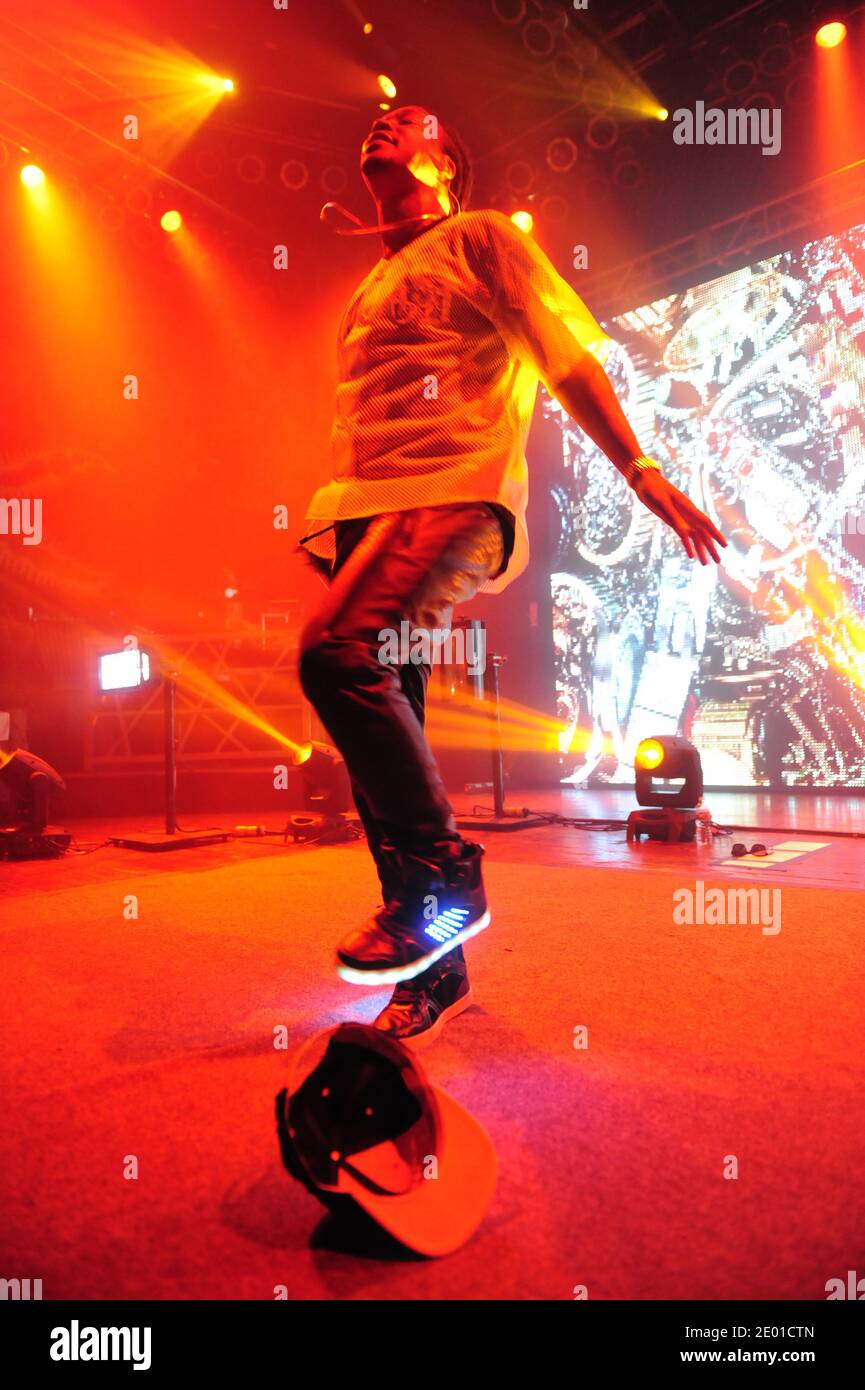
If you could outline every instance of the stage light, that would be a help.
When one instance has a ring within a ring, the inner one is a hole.
[[[634,755],[636,799],[640,807],[649,809],[631,811],[627,824],[627,840],[631,841],[645,834],[649,839],[667,842],[689,842],[694,840],[698,825],[711,824],[711,814],[701,807],[703,792],[703,775],[699,752],[689,740],[678,736],[661,735],[640,741]]]
[[[577,159],[577,146],[570,137],[560,136],[552,139],[548,145],[546,152],[546,162],[549,169],[555,173],[566,173],[570,171]]]
[[[149,679],[150,672],[149,655],[136,647],[117,652],[102,654],[99,659],[99,686],[102,691],[108,691],[138,687]]]
[[[510,162],[506,168],[505,175],[509,187],[514,196],[522,198],[527,195],[536,179],[536,171],[532,163],[524,159],[517,159]]]
[[[643,806],[694,807],[698,805],[703,791],[701,760],[698,751],[687,739],[666,735],[644,740],[638,745],[635,756],[636,794],[638,803]],[[656,783],[656,776],[658,781],[682,783],[675,787],[659,787]]]
[[[645,181],[645,172],[644,167],[633,155],[633,150],[619,150],[619,158],[613,170],[613,181],[616,187],[629,192],[642,186]]]
[[[638,747],[635,757],[636,766],[649,770],[657,768],[664,759],[664,750],[661,744],[655,739],[649,739],[643,741]]]
[[[294,814],[290,818],[287,830],[296,841],[316,841],[320,843],[336,843],[353,837],[354,831],[344,815],[353,806],[349,776],[342,757],[333,746],[314,741],[296,755],[295,764],[300,767],[303,789],[305,814]]]
[[[586,129],[586,142],[594,149],[603,153],[610,151],[619,139],[619,126],[617,121],[609,114],[602,112],[593,116],[588,123]]]
[[[846,26],[842,21],[826,23],[818,29],[815,35],[815,41],[818,46],[825,48],[835,48],[845,39],[847,33]]]
[[[395,98],[397,94],[397,89],[392,79],[381,73],[377,78],[378,86],[386,98],[391,99]]]
[[[533,226],[533,217],[530,212],[523,210],[517,210],[511,216],[511,221],[525,233],[531,233]]]
[[[160,219],[160,226],[167,232],[172,233],[178,231],[182,224],[182,217],[179,211],[175,210],[171,210],[164,212]]]
[[[350,809],[352,805],[349,778],[343,759],[335,748],[327,744],[314,741],[310,747],[308,756],[300,762],[304,793],[304,803],[307,810],[327,815],[337,815]]]
[[[657,119],[661,121],[666,121],[669,117],[669,112],[667,108],[663,107],[659,107],[655,113]]]
[[[45,183],[45,175],[43,170],[39,166],[32,164],[28,164],[21,169],[19,177],[23,185],[28,188],[33,189],[43,186]]]
[[[365,22],[363,26],[363,33],[368,36],[373,30],[373,24],[369,22]]]
[[[391,103],[386,101],[379,102],[379,108],[383,111],[387,111],[391,109]]]
[[[8,752],[0,749],[0,783],[6,810],[11,812],[11,822],[3,822],[3,843],[17,832],[41,835],[48,822],[48,800],[52,787],[65,791],[65,783],[55,769],[36,755],[19,748]],[[10,852],[9,857],[30,857],[34,856]]]
[[[221,93],[231,93],[235,91],[235,84],[232,78],[209,72],[202,72],[197,75],[197,84],[213,95],[216,101]]]
[[[348,180],[348,176],[345,169],[338,165],[327,165],[322,171],[320,177],[320,185],[324,193],[331,198],[341,193],[346,187]]]
[[[289,159],[284,162],[280,169],[280,179],[284,186],[291,191],[298,191],[305,186],[309,179],[309,168],[299,159]]]

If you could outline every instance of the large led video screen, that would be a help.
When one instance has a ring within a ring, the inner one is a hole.
[[[552,490],[558,529],[552,588],[557,697],[567,727],[565,781],[576,785],[631,784],[637,741],[659,733],[682,733],[700,748],[706,785],[721,787],[857,787],[865,785],[865,502],[865,227],[861,225],[628,312],[607,325],[617,344],[605,364],[643,448],[657,458],[672,481],[714,518],[729,541],[719,569],[689,561],[676,537],[634,499],[615,469],[552,400],[544,397],[544,410],[561,428],[562,454]]]

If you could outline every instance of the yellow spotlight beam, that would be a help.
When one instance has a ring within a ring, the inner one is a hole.
[[[585,749],[593,739],[593,731],[579,728],[569,729],[567,751],[561,748],[562,725],[558,725],[545,731],[534,731],[505,724],[496,729],[491,718],[481,721],[446,719],[441,706],[433,706],[429,711],[426,727],[429,738],[434,746],[456,749],[492,749],[495,740],[506,751],[560,754],[564,751],[573,752]]]
[[[141,170],[151,174],[160,180],[186,192],[191,198],[218,211],[224,216],[251,228],[257,226],[251,219],[208,196],[192,185],[175,176],[167,169],[137,154],[128,148],[129,141],[114,141],[55,107],[18,88],[0,77],[0,87],[26,99],[43,111],[63,121],[112,151],[131,161]]]
[[[587,745],[590,735],[567,727],[563,720],[505,701],[500,702],[497,720],[493,702],[457,695],[450,698],[430,700],[428,726],[431,737],[438,746],[488,748],[497,740],[509,751],[561,752],[563,737],[567,737],[567,751]]]
[[[501,697],[499,703],[499,707],[502,719],[519,726],[541,730],[553,728],[562,729],[561,721],[545,713]],[[479,700],[467,693],[459,692],[447,698],[446,705],[470,713],[477,711],[488,717],[490,706],[488,701]]]
[[[596,70],[592,72],[591,80],[611,88],[613,99],[605,110],[614,117],[630,117],[666,120],[670,114],[640,78],[617,63],[603,52]],[[559,123],[563,117],[584,110],[585,100],[583,94],[569,105],[559,107],[551,114],[483,152],[483,160],[498,156],[519,142]],[[523,75],[506,90],[517,90],[521,97],[536,96],[546,99],[550,91],[541,83],[527,84]],[[622,75],[626,78],[623,86],[619,81]],[[498,99],[506,93],[497,92]]]
[[[229,714],[242,723],[259,731],[298,757],[308,745],[297,743],[243,702],[235,697],[217,681],[193,662],[158,638],[148,637],[140,639],[143,648],[155,654],[161,669],[172,672],[179,687],[202,696],[211,705]]]

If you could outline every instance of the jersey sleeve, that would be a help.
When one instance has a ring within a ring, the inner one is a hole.
[[[561,275],[535,241],[501,213],[490,211],[467,216],[465,252],[477,290],[479,305],[515,354],[531,362],[544,385],[551,392],[569,374],[587,350],[603,364],[613,343],[575,291]]]

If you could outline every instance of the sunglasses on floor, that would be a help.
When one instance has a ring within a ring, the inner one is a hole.
[[[765,845],[761,843],[757,843],[751,846],[750,850],[742,843],[734,843],[731,851],[732,857],[742,857],[749,855],[760,857],[767,856],[770,852]]]

